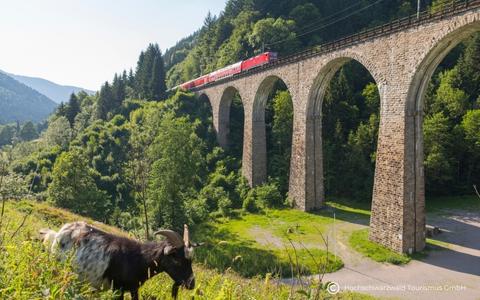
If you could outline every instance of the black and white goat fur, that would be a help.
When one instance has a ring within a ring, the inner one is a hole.
[[[58,232],[48,229],[44,229],[40,231],[44,245],[49,245],[52,252],[63,256],[70,251],[74,251],[74,259],[75,267],[81,279],[87,280],[96,288],[111,288],[120,291],[119,299],[123,299],[124,292],[129,291],[133,300],[138,299],[138,289],[146,280],[159,273],[165,272],[173,279],[172,296],[176,298],[180,285],[191,290],[195,285],[195,280],[192,268],[192,262],[193,248],[198,245],[190,242],[187,224],[184,228],[183,241],[179,234],[170,230],[160,230],[154,233],[166,237],[165,241],[143,243],[127,238],[105,232],[84,222],[66,223]]]

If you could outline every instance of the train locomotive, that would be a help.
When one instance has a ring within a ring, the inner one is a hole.
[[[188,90],[202,86],[206,84],[214,82],[220,80],[224,78],[230,77],[240,73],[269,63],[277,60],[277,52],[265,52],[263,53],[248,59],[236,63],[197,78],[184,83],[171,89],[174,90],[179,88],[184,90]]]

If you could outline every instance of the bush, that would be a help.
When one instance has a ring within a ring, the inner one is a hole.
[[[254,213],[258,212],[259,210],[258,206],[257,208],[255,193],[255,189],[252,189],[247,195],[244,199],[242,206],[242,209],[247,212]]]
[[[218,202],[219,212],[225,217],[229,216],[231,215],[232,207],[232,201],[227,197],[221,197]]]
[[[88,161],[84,154],[78,149],[74,149],[70,151],[62,153],[55,163],[52,173],[52,182],[48,188],[48,200],[52,203],[59,207],[66,208],[73,212],[99,220],[104,220],[110,217],[112,205],[109,194],[97,187],[92,177],[93,171],[88,165]]]
[[[244,200],[247,196],[250,190],[250,187],[246,179],[246,178],[241,175],[241,171],[240,169],[237,175],[236,175],[238,179],[238,182],[236,186],[235,187],[235,191],[236,193],[239,197],[239,202],[243,204],[243,198]]]
[[[255,213],[267,208],[280,207],[284,205],[284,200],[282,196],[276,183],[268,183],[254,188],[249,190],[243,198],[243,203],[242,207],[244,211]]]
[[[266,184],[256,187],[255,190],[256,198],[256,202],[259,207],[266,208],[279,207],[283,205],[283,199],[278,187],[275,183]]]
[[[203,198],[206,204],[208,211],[212,212],[217,210],[218,208],[219,210],[219,202],[224,198],[229,198],[229,194],[225,191],[223,187],[219,186],[216,186],[212,184],[210,184],[201,189],[199,197]]]
[[[289,208],[295,208],[296,206],[296,204],[294,198],[288,197],[287,197],[284,202],[284,205]]]
[[[186,201],[185,206],[186,214],[189,221],[189,223],[199,223],[207,219],[208,215],[209,215],[209,211],[206,198],[200,196],[200,197],[192,199],[188,201]]]

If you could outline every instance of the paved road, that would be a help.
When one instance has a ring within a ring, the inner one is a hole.
[[[344,245],[344,241],[337,241],[338,253],[345,262],[345,268],[337,272],[325,275],[324,280],[333,281],[340,285],[340,290],[345,290],[348,285],[351,289],[359,288],[368,289],[360,292],[386,298],[411,299],[456,299],[461,300],[480,299],[480,212],[454,211],[447,214],[428,215],[427,220],[428,224],[440,227],[444,231],[434,238],[450,243],[447,248],[443,247],[439,250],[432,250],[426,258],[421,260],[413,260],[405,266],[377,263],[353,253]]]

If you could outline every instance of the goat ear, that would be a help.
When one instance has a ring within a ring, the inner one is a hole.
[[[176,248],[170,245],[168,245],[164,247],[164,254],[167,255],[168,255],[176,251]]]

